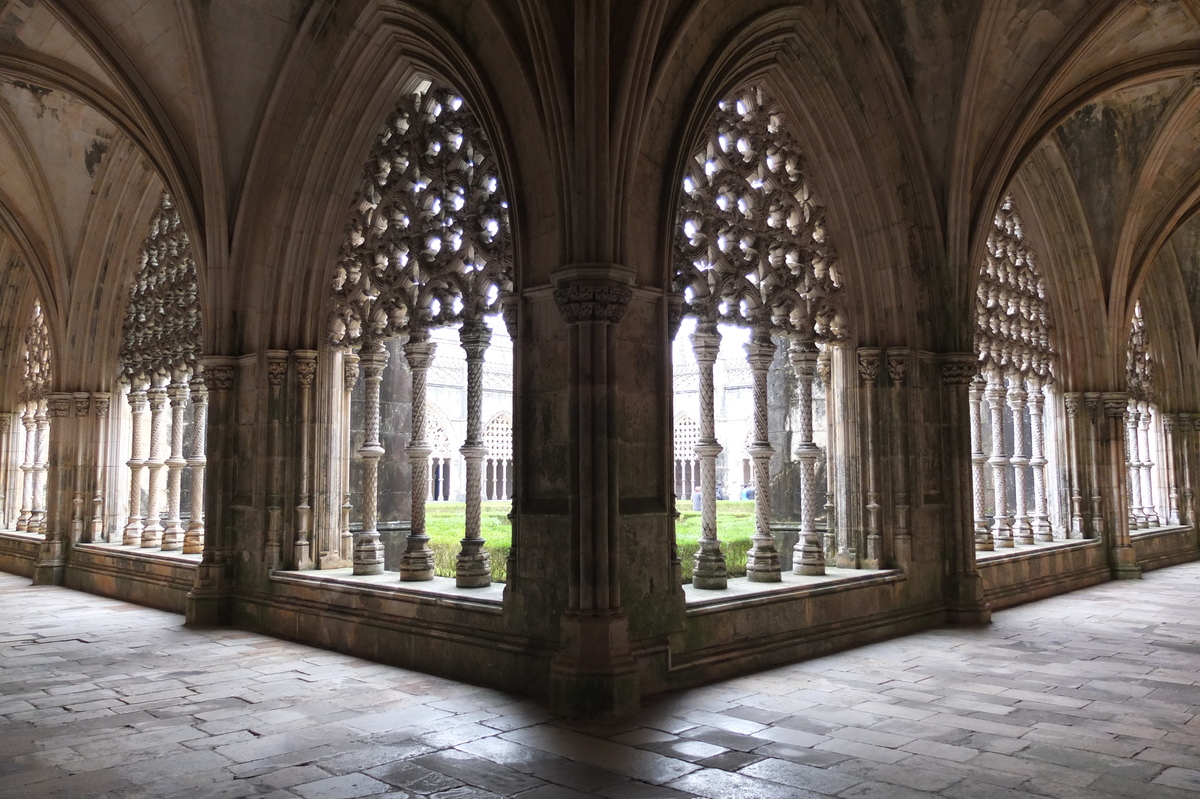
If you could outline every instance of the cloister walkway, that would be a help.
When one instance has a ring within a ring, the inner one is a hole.
[[[990,628],[936,630],[659,698],[630,722],[604,729],[563,723],[535,701],[236,630],[186,630],[179,616],[0,574],[0,797],[105,797],[329,799],[383,795],[471,799],[486,797],[649,799],[653,797],[804,799],[809,797],[995,799],[1023,797],[1195,797],[1200,789],[1200,562],[1148,573],[1141,582],[1116,582],[1000,612]]]

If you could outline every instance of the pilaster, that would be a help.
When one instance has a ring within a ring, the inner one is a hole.
[[[1127,414],[1129,410],[1129,395],[1123,392],[1107,392],[1102,395],[1103,420],[1100,455],[1101,495],[1107,521],[1106,542],[1110,555],[1110,566],[1114,579],[1141,578],[1141,573],[1130,539],[1130,515],[1124,512],[1127,498],[1129,472],[1125,447],[1127,439]]]

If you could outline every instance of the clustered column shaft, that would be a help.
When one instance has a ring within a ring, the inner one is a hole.
[[[146,548],[160,547],[163,528],[161,519],[165,461],[164,442],[167,432],[166,428],[171,418],[165,414],[168,400],[166,389],[161,378],[153,383],[148,393],[151,418],[150,423],[151,433],[149,455],[147,466],[149,472],[146,517],[142,530],[141,547]]]
[[[33,466],[33,487],[31,513],[28,532],[46,535],[46,481],[48,470],[49,430],[50,424],[46,399],[39,399],[36,404],[36,412],[34,417],[36,432],[35,456]]]
[[[30,529],[30,523],[34,502],[33,496],[34,490],[34,465],[36,457],[36,402],[30,401],[25,403],[22,409],[21,422],[25,431],[24,440],[24,458],[20,468],[22,475],[22,495],[20,511],[15,528],[19,532],[37,532]]]
[[[864,385],[865,403],[866,475],[866,519],[867,523],[866,564],[867,568],[879,568],[883,559],[878,478],[878,449],[876,421],[878,415],[877,402],[877,384],[880,362],[879,349],[871,347],[859,348],[859,373]]]
[[[1053,542],[1053,535],[1048,519],[1048,508],[1045,469],[1047,462],[1045,455],[1045,440],[1044,411],[1045,397],[1041,378],[1032,375],[1029,379],[1028,405],[1030,414],[1031,442],[1031,457],[1029,463],[1032,473],[1034,493],[1034,509],[1032,515],[1032,529],[1034,541],[1040,543]]]
[[[726,588],[728,576],[725,558],[718,537],[716,514],[716,459],[722,449],[715,436],[714,365],[719,352],[721,336],[715,323],[699,322],[691,338],[699,374],[700,430],[695,452],[700,462],[701,490],[701,535],[698,549],[694,557],[693,586],[700,589],[718,590]]]
[[[482,441],[482,406],[484,357],[491,340],[491,329],[481,320],[464,323],[460,331],[460,341],[466,355],[467,371],[467,424],[466,439],[460,450],[465,462],[466,515],[464,536],[456,562],[456,586],[461,587],[481,587],[491,584],[490,559],[481,533],[482,463],[488,452]]]
[[[969,410],[972,457],[974,534],[976,549],[982,551],[994,551],[994,539],[992,533],[988,528],[985,513],[985,467],[987,457],[983,449],[982,410],[982,401],[986,384],[983,378],[977,375],[969,385]]]
[[[340,556],[342,561],[348,564],[353,558],[353,534],[350,528],[350,516],[352,508],[350,497],[350,461],[349,452],[350,442],[352,393],[359,377],[360,369],[360,359],[357,354],[346,352],[343,356],[343,397],[341,430],[346,437],[339,480],[341,504],[340,523]]]
[[[1157,527],[1161,524],[1157,510],[1157,504],[1154,500],[1154,490],[1152,476],[1154,464],[1154,454],[1151,446],[1150,431],[1153,416],[1148,402],[1143,401],[1138,403],[1139,409],[1138,427],[1139,441],[1139,449],[1141,456],[1141,475],[1142,513],[1148,527]]]
[[[1128,476],[1128,488],[1127,492],[1129,505],[1130,528],[1144,529],[1150,526],[1144,513],[1142,495],[1142,482],[1141,478],[1142,460],[1139,450],[1140,439],[1138,425],[1140,412],[1137,401],[1130,399],[1124,419],[1127,451],[1126,457]]]
[[[315,351],[304,350],[295,352],[297,378],[299,389],[299,411],[296,425],[299,438],[299,469],[298,502],[296,508],[296,528],[292,557],[297,569],[309,569],[314,565],[313,550],[315,543],[312,539],[312,526],[310,443],[311,432],[312,396],[317,364],[317,355]],[[321,552],[323,566],[327,557],[340,561],[340,551]]]
[[[1007,404],[1011,413],[1013,429],[1013,452],[1009,460],[1013,470],[1014,494],[1013,536],[1015,544],[1030,545],[1034,543],[1033,532],[1027,512],[1026,480],[1029,461],[1025,452],[1024,417],[1027,396],[1024,377],[1016,371],[1008,373],[1008,383]]]
[[[1013,548],[1013,544],[1011,521],[1007,511],[1007,471],[1009,463],[1005,450],[1003,430],[1003,423],[1005,400],[1005,390],[1001,373],[995,369],[989,369],[987,375],[988,382],[985,395],[990,411],[992,450],[987,463],[992,467],[994,515],[992,529],[994,544],[997,548]]]

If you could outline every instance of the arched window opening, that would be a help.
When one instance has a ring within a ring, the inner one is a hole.
[[[461,587],[481,587],[491,584],[490,558],[480,529],[487,447],[483,435],[485,357],[493,340],[493,327],[512,293],[512,260],[508,205],[489,143],[477,119],[459,92],[428,80],[398,101],[374,144],[352,207],[334,277],[330,340],[333,347],[357,350],[363,385],[363,441],[357,452],[361,462],[361,530],[353,540],[352,564],[354,574],[381,574],[386,566],[378,527],[380,460],[386,452],[380,437],[380,385],[389,360],[388,341],[400,342],[409,377],[411,427],[404,451],[411,476],[411,515],[405,549],[398,563],[401,580],[422,581],[434,578],[434,554],[427,529],[425,508],[435,489],[447,499],[451,482],[448,453],[437,458],[429,437],[430,369],[435,368],[435,331],[456,329],[465,362],[465,430],[457,453],[462,456],[465,511],[461,548],[455,560],[456,584]]]
[[[969,391],[972,449],[975,544],[979,551],[1049,542],[1064,533],[1051,524],[1049,490],[1057,481],[1047,482],[1048,444],[1054,440],[1046,435],[1046,400],[1052,390],[1055,354],[1051,345],[1049,305],[1045,285],[1011,197],[1006,197],[994,216],[976,294],[975,347],[979,356],[979,371]]]
[[[844,337],[844,321],[833,301],[841,286],[834,250],[827,238],[824,207],[816,202],[800,145],[787,129],[780,106],[759,87],[749,87],[721,99],[705,130],[702,142],[686,165],[677,221],[673,286],[681,297],[681,316],[689,321],[686,334],[696,363],[697,441],[694,450],[700,473],[701,534],[693,565],[693,587],[718,590],[727,586],[728,570],[717,528],[718,461],[724,449],[717,438],[716,364],[722,358],[722,338],[740,337],[745,360],[746,387],[729,385],[720,400],[752,407],[747,463],[754,500],[754,535],[746,559],[746,575],[753,582],[773,582],[781,580],[780,558],[771,526],[771,461],[777,449],[771,445],[768,375],[772,368],[794,370],[796,389],[793,440],[800,505],[798,539],[789,561],[796,574],[824,575],[827,554],[817,526],[816,465],[825,458],[814,438],[813,390],[820,348]]]
[[[35,300],[29,321],[24,335],[20,366],[20,388],[18,394],[20,406],[20,424],[16,426],[13,453],[23,453],[19,469],[20,478],[19,507],[14,525],[14,531],[40,535],[46,535],[46,498],[50,421],[47,398],[52,376],[50,342],[40,300]]]
[[[511,499],[512,495],[513,434],[511,416],[501,413],[492,418],[485,429],[484,436],[484,444],[488,451],[485,474],[485,498],[490,501]]]
[[[188,237],[173,199],[165,191],[141,248],[138,269],[126,309],[119,360],[129,413],[122,449],[128,452],[128,515],[120,539],[121,545],[197,554],[203,552],[203,489],[207,411],[207,390],[198,360],[203,346],[197,275]]]
[[[1129,526],[1131,530],[1140,530],[1162,526],[1164,518],[1170,518],[1169,503],[1165,502],[1162,464],[1155,461],[1154,453],[1161,449],[1162,421],[1156,401],[1153,364],[1142,306],[1139,299],[1135,304],[1127,347],[1127,382],[1130,395],[1126,417],[1126,450]]]
[[[429,499],[433,501],[451,501],[452,472],[455,454],[451,445],[449,436],[435,414],[428,421],[429,428],[428,439],[431,450],[430,457],[430,488]]]

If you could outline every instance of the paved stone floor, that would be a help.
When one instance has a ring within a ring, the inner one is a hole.
[[[989,629],[933,631],[660,698],[629,724],[600,730],[555,721],[537,702],[244,632],[187,630],[178,616],[59,588],[30,586],[24,578],[0,576],[0,797],[94,797],[330,799],[379,796],[469,799],[484,797],[649,799],[657,797],[780,799],[941,796],[956,799],[1019,797],[1191,797],[1200,790],[1200,564],[1190,564],[1000,612]]]

